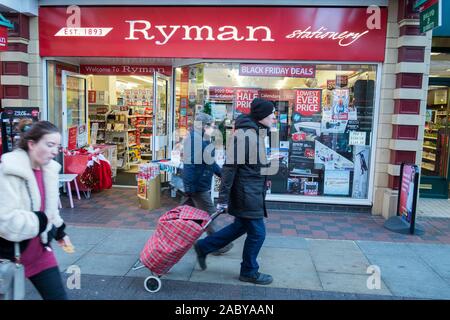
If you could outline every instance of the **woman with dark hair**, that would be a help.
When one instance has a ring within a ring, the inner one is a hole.
[[[33,284],[45,300],[67,300],[67,295],[63,286],[62,280],[56,259],[50,245],[51,238],[55,238],[62,247],[68,248],[72,247],[69,237],[64,233],[65,225],[58,211],[58,198],[59,194],[58,175],[61,167],[54,159],[60,151],[61,136],[57,127],[46,121],[40,121],[31,125],[24,122],[20,128],[22,135],[15,150],[3,155],[0,165],[0,258],[14,260],[14,244],[19,242],[20,252],[20,262],[24,265],[25,275]]]

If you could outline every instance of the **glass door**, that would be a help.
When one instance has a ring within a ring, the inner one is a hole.
[[[87,113],[87,79],[85,76],[71,72],[66,71],[62,71],[62,130],[63,146],[71,150],[85,146],[88,142]]]
[[[437,198],[449,198],[449,129],[450,99],[450,80],[446,79],[436,79],[430,78],[429,90],[428,91],[426,117],[424,133],[424,139],[422,156],[420,194],[421,197]]]
[[[170,109],[169,104],[169,78],[159,73],[154,73],[154,79],[153,112],[154,116],[153,127],[153,139],[152,144],[153,148],[153,160],[159,160],[167,158],[168,154],[168,143],[169,129],[168,122]]]

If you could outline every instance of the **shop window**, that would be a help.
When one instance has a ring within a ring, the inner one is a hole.
[[[249,113],[251,101],[257,96],[274,102],[276,121],[274,127],[279,133],[279,145],[276,151],[283,155],[280,167],[276,175],[269,176],[268,191],[273,194],[308,196],[312,197],[325,196],[367,199],[369,190],[369,177],[372,153],[372,135],[375,97],[376,65],[332,64],[259,64],[237,63],[204,63],[176,68],[175,124],[176,134],[175,146],[179,145],[188,130],[192,127],[195,114],[200,111],[209,113],[213,116],[225,139],[232,133],[234,120],[242,114]],[[218,157],[224,154],[219,149]]]

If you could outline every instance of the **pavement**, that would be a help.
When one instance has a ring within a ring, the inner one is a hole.
[[[259,257],[260,271],[273,275],[274,281],[270,286],[260,286],[238,281],[244,236],[237,240],[231,251],[221,256],[207,256],[208,269],[202,272],[197,265],[195,253],[191,249],[162,279],[162,289],[156,293],[149,293],[144,288],[144,279],[152,274],[148,269],[132,270],[144,245],[155,229],[159,218],[163,213],[178,205],[180,199],[172,198],[166,194],[161,195],[161,207],[150,211],[139,208],[135,189],[115,188],[93,194],[90,199],[74,199],[76,208],[70,209],[66,195],[62,197],[63,208],[60,213],[68,226],[68,233],[77,249],[73,254],[66,253],[55,245],[55,251],[64,280],[71,283],[79,269],[81,289],[67,289],[70,298],[78,300],[289,300],[432,299],[450,299],[450,204],[449,200],[419,199],[417,214],[417,223],[426,230],[424,235],[405,235],[392,232],[383,227],[384,218],[363,212],[340,212],[342,208],[310,206],[308,210],[269,210],[269,218],[265,220],[267,236]],[[233,218],[224,214],[215,221],[217,229],[231,222]],[[27,299],[41,299],[35,289],[27,282]]]
[[[195,253],[191,249],[162,279],[162,289],[156,293],[149,293],[143,288],[144,279],[152,273],[146,268],[136,271],[131,270],[143,247],[153,230],[75,226],[68,226],[68,232],[76,248],[73,254],[66,253],[55,245],[55,251],[64,279],[73,282],[74,270],[80,270],[81,289],[68,289],[69,297],[73,299],[94,300],[144,299],[149,300],[167,299],[174,300],[202,299],[206,300],[223,299],[273,299],[299,300],[304,299],[341,299],[345,300],[364,299],[450,299],[450,245],[437,243],[419,243],[352,240],[316,239],[278,235],[268,235],[259,256],[260,271],[274,275],[274,281],[269,287],[240,282],[238,278],[244,237],[236,240],[235,245],[229,253],[219,256],[207,256],[208,269],[201,272],[196,261]],[[28,282],[27,299],[40,299],[34,288]]]

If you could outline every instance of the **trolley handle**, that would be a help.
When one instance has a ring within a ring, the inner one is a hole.
[[[226,210],[224,209],[219,209],[221,210],[217,210],[212,216],[211,214],[211,218],[203,228],[203,230],[206,230],[211,223],[220,215],[226,212]]]

